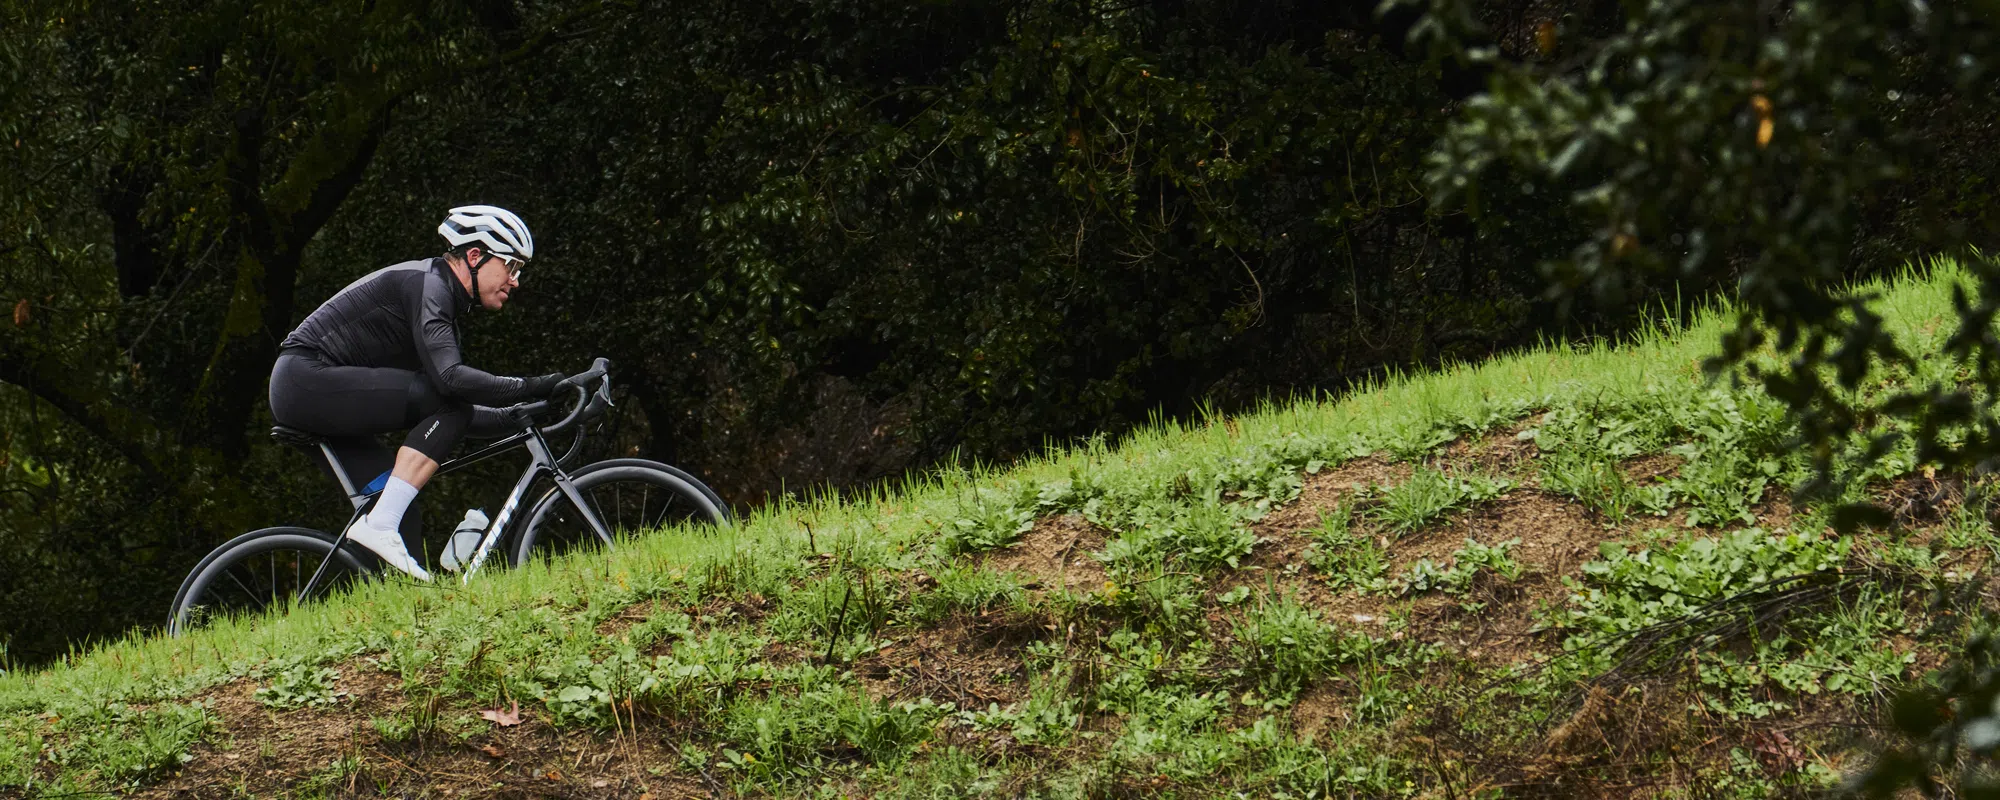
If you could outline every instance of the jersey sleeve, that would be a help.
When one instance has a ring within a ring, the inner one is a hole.
[[[425,276],[410,319],[419,360],[425,373],[443,396],[482,405],[494,406],[507,405],[526,399],[527,390],[526,381],[522,378],[497,376],[464,364],[455,325],[456,310],[449,287],[442,276],[432,273]]]

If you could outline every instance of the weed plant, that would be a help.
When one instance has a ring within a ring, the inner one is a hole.
[[[255,689],[253,697],[265,706],[282,709],[327,705],[337,701],[346,694],[335,690],[335,684],[340,675],[338,670],[309,663],[297,663],[269,672],[269,684]]]
[[[1023,503],[1021,497],[1008,497],[999,492],[982,489],[976,493],[977,499],[963,510],[962,515],[952,521],[940,542],[944,553],[953,555],[980,552],[1006,546],[1032,528],[1037,502]],[[1039,500],[1039,490],[1035,499]]]
[[[996,572],[970,565],[952,564],[938,570],[934,579],[936,584],[931,591],[918,593],[908,600],[906,622],[919,625],[937,622],[955,613],[983,614],[1004,608],[1026,613],[1030,608],[1026,591],[1017,577],[1011,574]]]
[[[1350,588],[1364,592],[1379,591],[1387,586],[1384,577],[1389,565],[1388,557],[1372,537],[1353,530],[1353,511],[1344,504],[1321,515],[1321,525],[1312,533],[1313,543],[1304,556],[1305,561],[1321,573],[1330,587],[1337,589]]]
[[[1410,595],[1433,591],[1441,591],[1454,595],[1464,594],[1483,571],[1506,581],[1518,580],[1524,568],[1508,554],[1521,540],[1514,538],[1489,546],[1467,538],[1464,547],[1452,553],[1448,567],[1426,558],[1416,560],[1396,579],[1395,584],[1401,594]]]
[[[734,747],[722,749],[722,767],[740,773],[755,785],[784,784],[806,776],[836,757],[840,749],[853,748],[872,762],[893,766],[932,733],[932,723],[952,710],[926,699],[913,702],[890,703],[871,700],[866,695],[829,680],[814,681],[796,694],[777,692],[761,697],[747,697],[734,704],[725,717],[723,735]]]
[[[372,717],[369,721],[372,728],[387,742],[395,744],[418,744],[437,734],[441,727],[443,705],[439,694],[434,691],[409,692],[409,698],[402,708],[387,716]]]
[[[1783,618],[1768,612],[1753,617],[1747,606],[1735,610],[1721,603],[1807,576],[1834,575],[1849,563],[1853,541],[1812,532],[1775,534],[1751,527],[1715,537],[1657,538],[1657,545],[1633,550],[1617,543],[1604,543],[1601,559],[1584,565],[1582,580],[1566,579],[1574,593],[1558,624],[1573,631],[1564,648],[1604,668],[1622,651],[1616,645],[1635,633],[1656,634],[1684,620],[1712,627],[1738,617],[1752,621],[1741,649],[1722,641],[1706,641],[1692,653],[1663,653],[1659,657],[1692,659],[1699,682],[1719,700],[1718,708],[1733,715],[1764,716],[1787,707],[1770,699],[1767,685],[1795,695],[1830,692],[1875,693],[1890,685],[1915,655],[1892,646],[1891,637],[1908,626],[1897,588],[1868,580],[1852,595],[1836,595],[1833,603],[1801,608]]]
[[[1245,675],[1249,677],[1253,693],[1245,696],[1245,704],[1255,704],[1267,709],[1290,705],[1304,686],[1328,671],[1342,659],[1341,635],[1315,611],[1303,605],[1293,596],[1287,595],[1280,598],[1260,602],[1246,611],[1242,619],[1234,624],[1232,633],[1236,644],[1236,656]]]
[[[1544,456],[1540,464],[1540,481],[1544,489],[1574,498],[1601,514],[1608,526],[1621,526],[1643,503],[1641,490],[1632,484],[1618,464],[1606,458],[1566,451]],[[1657,510],[1660,503],[1649,504],[1648,510]]]
[[[1067,745],[1083,721],[1080,711],[1083,701],[1072,694],[1069,664],[1059,664],[1051,672],[1037,673],[1029,679],[1027,699],[1004,709],[993,703],[983,711],[970,711],[962,715],[966,723],[978,730],[1004,730],[1017,742],[1023,745],[1056,748]]]
[[[1472,475],[1457,476],[1427,467],[1418,467],[1404,483],[1376,488],[1376,505],[1367,512],[1372,518],[1398,534],[1411,533],[1441,519],[1450,513],[1497,498],[1515,486],[1510,480]]]
[[[192,761],[190,749],[213,731],[218,721],[205,707],[191,704],[164,703],[142,712],[118,704],[75,718],[60,718],[52,729],[63,741],[47,755],[55,766],[68,768],[81,784],[129,788]]]
[[[1139,507],[1132,512],[1127,525],[1099,556],[1113,572],[1129,574],[1163,565],[1199,570],[1238,566],[1241,558],[1249,554],[1258,539],[1247,529],[1244,511],[1211,497],[1204,500],[1186,504],[1155,503]]]

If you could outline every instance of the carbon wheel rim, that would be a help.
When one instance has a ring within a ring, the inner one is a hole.
[[[238,545],[206,565],[194,579],[176,609],[171,625],[175,633],[196,629],[230,617],[288,611],[302,601],[318,600],[345,591],[366,577],[338,557],[327,564],[331,550],[326,543],[295,535],[279,534],[262,541],[254,540]],[[310,597],[301,598],[300,591],[323,563],[327,567]]]
[[[708,498],[672,476],[656,470],[634,467],[621,467],[583,476],[574,482],[579,494],[620,544],[661,528],[683,524],[712,525],[721,519],[716,508]],[[566,498],[557,493],[537,509],[538,516],[531,520],[525,556],[537,559],[555,558],[576,551],[602,548],[602,543]]]

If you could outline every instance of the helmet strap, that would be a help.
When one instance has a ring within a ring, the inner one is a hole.
[[[478,274],[480,268],[489,260],[494,257],[482,248],[482,258],[479,263],[475,265],[467,261],[473,305],[480,306],[480,294]]]

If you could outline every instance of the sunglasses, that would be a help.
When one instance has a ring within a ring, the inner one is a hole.
[[[494,252],[489,254],[500,259],[508,270],[511,278],[518,281],[525,268],[526,260],[511,255]]]

